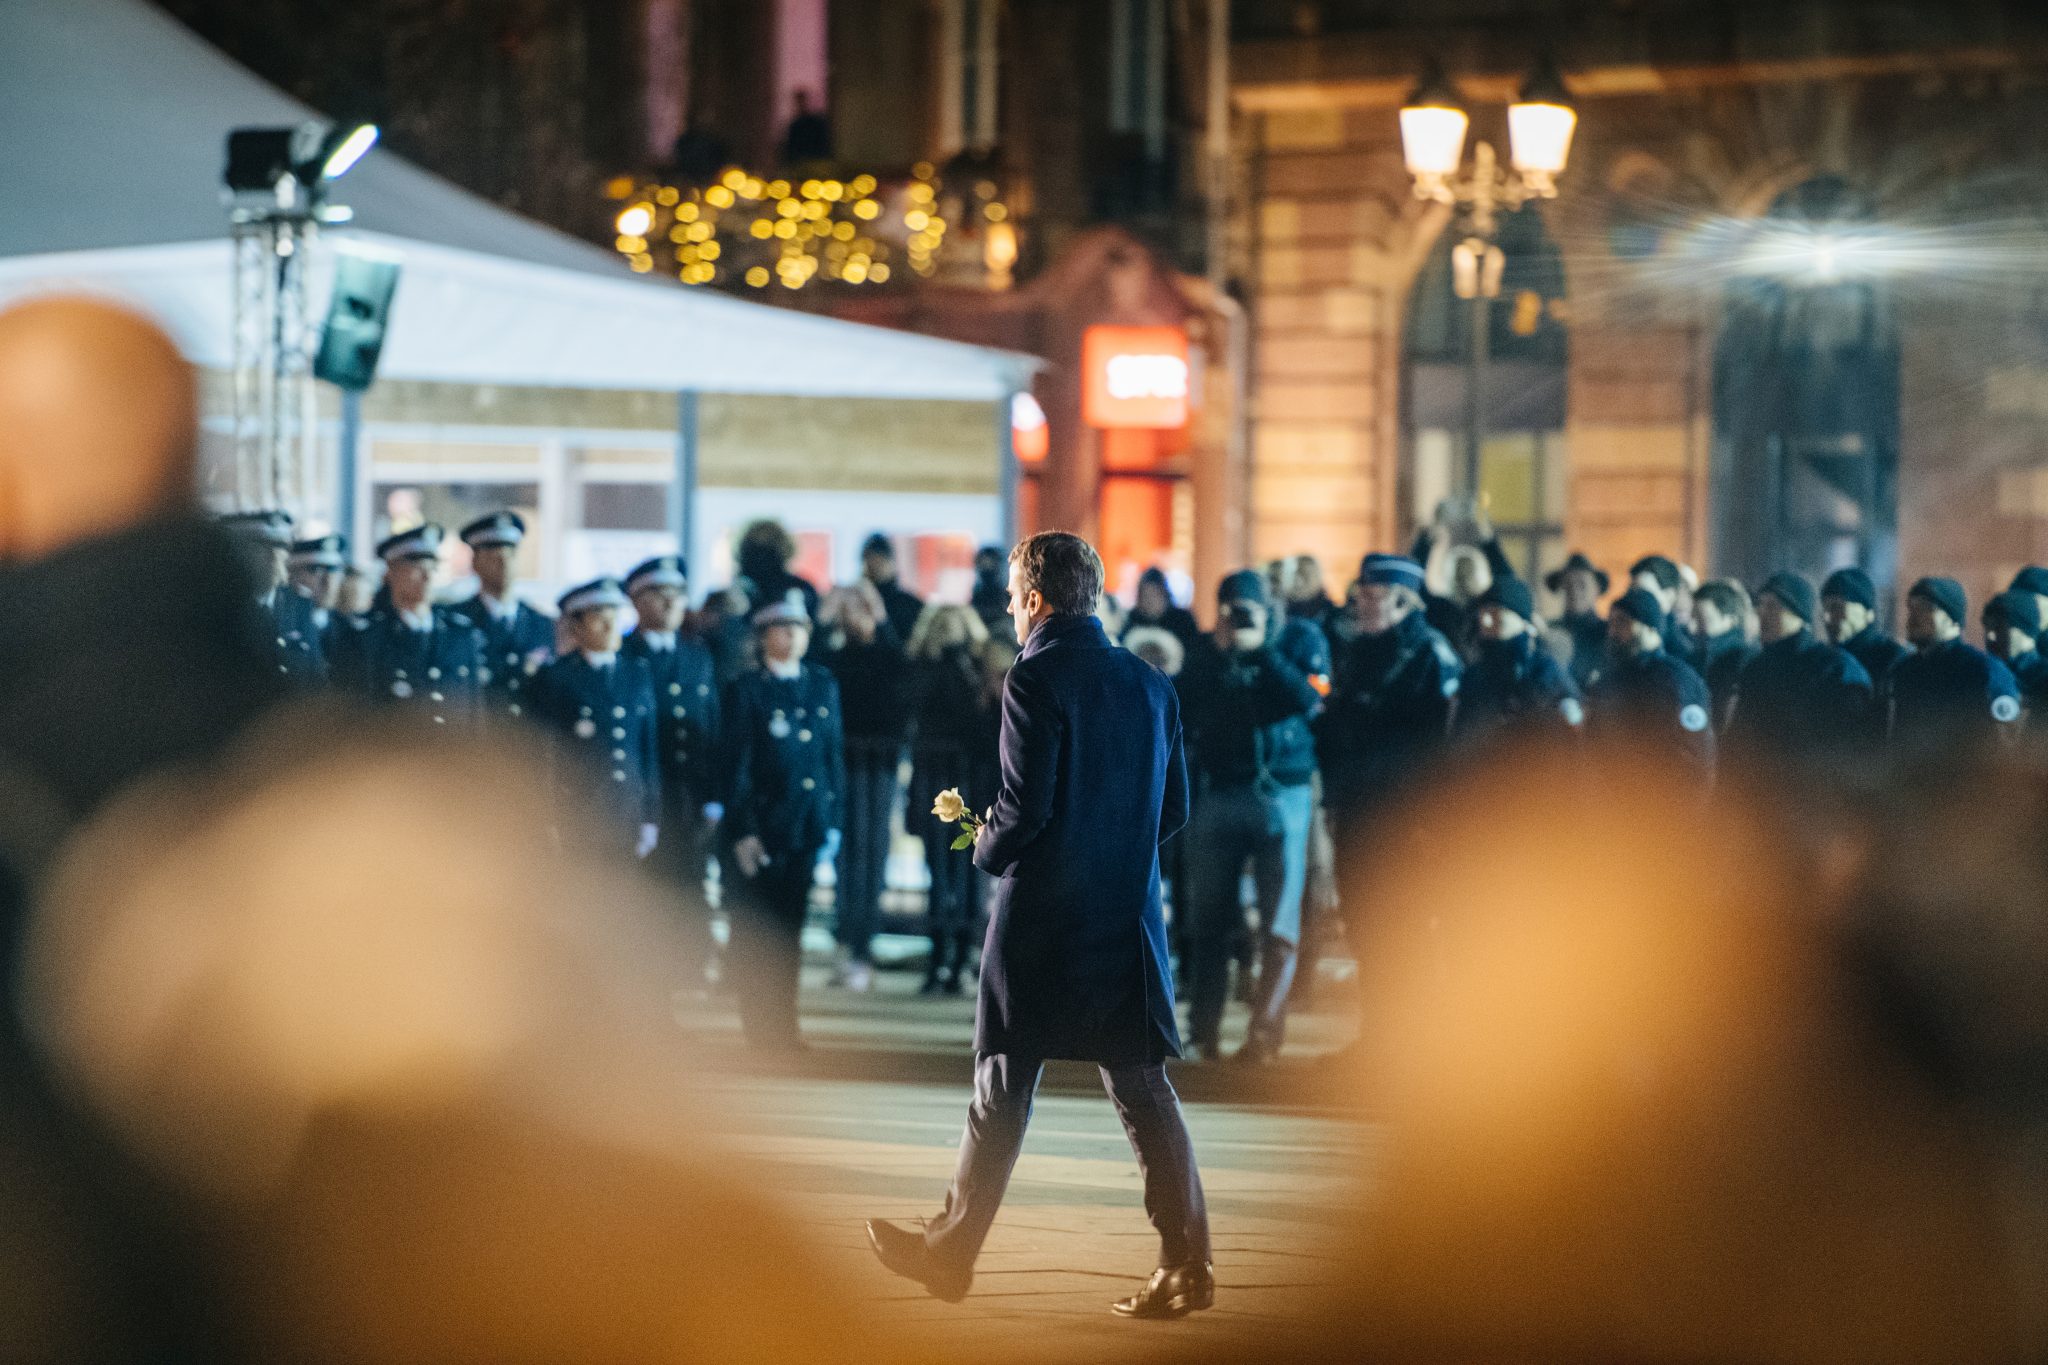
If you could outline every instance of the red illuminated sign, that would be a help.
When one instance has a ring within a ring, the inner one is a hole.
[[[1083,337],[1083,419],[1090,427],[1168,429],[1183,427],[1188,421],[1190,382],[1189,348],[1184,330],[1172,327],[1097,326],[1088,328]]]

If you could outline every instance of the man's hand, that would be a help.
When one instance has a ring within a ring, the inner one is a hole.
[[[636,855],[640,859],[644,859],[652,853],[657,845],[659,834],[657,823],[647,822],[640,826]]]
[[[735,844],[733,855],[741,874],[749,878],[756,876],[760,870],[768,864],[769,859],[762,841],[756,836],[748,836]]]

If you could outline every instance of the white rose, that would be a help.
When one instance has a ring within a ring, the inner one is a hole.
[[[964,799],[958,789],[950,789],[939,793],[932,809],[932,814],[944,823],[956,823],[966,815],[966,808]]]

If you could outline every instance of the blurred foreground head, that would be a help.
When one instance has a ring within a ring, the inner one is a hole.
[[[1363,1043],[1346,1085],[1386,1127],[1334,1327],[1392,1358],[1471,1361],[1986,1362],[2019,1359],[2026,1299],[1999,1207],[2004,1191],[1965,1115],[1904,1060],[1851,997],[1818,900],[1840,894],[1797,841],[1730,795],[1707,808],[1651,757],[1614,749],[1589,766],[1580,755],[1531,751],[1442,787],[1387,824],[1368,884],[1344,888],[1362,930]]]
[[[116,531],[188,504],[195,482],[197,404],[193,373],[169,339],[155,325],[115,305],[92,299],[60,296],[34,300],[0,312],[0,562],[38,559],[74,542]]]
[[[629,872],[533,837],[553,820],[539,776],[519,753],[434,742],[358,719],[352,744],[310,756],[258,742],[215,783],[138,789],[76,840],[29,945],[33,1024],[82,1103],[196,1209],[241,1358],[366,1362],[818,1362],[854,1358],[864,1340],[832,1282],[738,1160],[718,1149],[691,1111],[684,1039],[671,1018],[672,917]]]

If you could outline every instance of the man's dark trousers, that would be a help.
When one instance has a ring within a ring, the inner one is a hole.
[[[976,1054],[975,1088],[955,1174],[942,1215],[926,1224],[927,1248],[950,1265],[971,1269],[1001,1204],[1024,1139],[1044,1062],[984,1051]],[[1163,1064],[1153,1063],[1100,1067],[1104,1087],[1114,1103],[1139,1162],[1148,1217],[1161,1237],[1160,1265],[1169,1267],[1212,1260],[1205,1200],[1189,1134]]]

